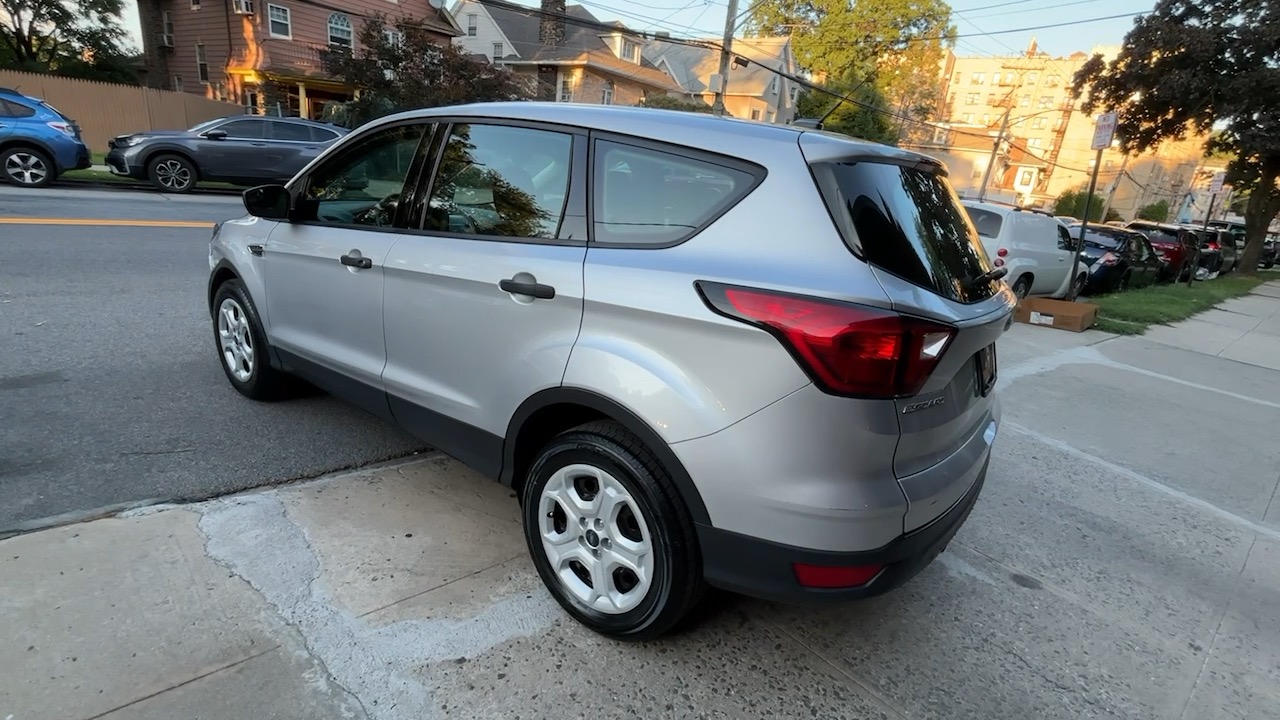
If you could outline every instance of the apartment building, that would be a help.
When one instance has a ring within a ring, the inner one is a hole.
[[[354,48],[362,22],[374,14],[384,14],[391,22],[403,18],[417,22],[443,46],[463,32],[439,0],[173,0],[138,0],[148,81],[153,87],[199,94],[244,105],[247,111],[313,118],[321,117],[326,103],[350,99],[354,90],[326,74],[320,54],[330,47]]]
[[[494,0],[460,0],[449,9],[464,31],[453,42],[472,54],[481,55],[530,80],[536,99],[547,101],[636,105],[652,94],[678,93],[680,89],[671,78],[645,57],[647,41],[632,34],[621,23],[604,23],[581,5],[567,5],[564,0],[543,0],[538,9]]]
[[[1111,57],[1118,49],[1104,46],[1055,58],[1040,50],[1033,38],[1025,52],[1004,56],[957,56],[950,52],[943,63],[943,91],[939,115],[945,128],[915,147],[939,157],[953,167],[952,178],[962,194],[977,195],[997,137],[1001,138],[987,192],[1013,197],[1022,205],[1049,206],[1065,191],[1087,187],[1097,156],[1091,146],[1095,118],[1083,110],[1072,89],[1075,74],[1095,52]],[[1131,219],[1141,206],[1188,190],[1206,138],[1198,137],[1164,144],[1156,150],[1126,159],[1116,146],[1103,152],[1097,192],[1111,196],[1111,208]],[[1143,190],[1150,176],[1161,191]]]

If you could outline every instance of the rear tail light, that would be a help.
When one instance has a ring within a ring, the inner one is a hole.
[[[1110,252],[1106,252],[1099,260],[1098,262],[1103,265],[1112,266],[1116,265],[1119,261],[1119,257]]]
[[[997,250],[997,255],[1002,258],[1007,256],[1008,252],[1007,248],[1001,248]]]
[[[826,589],[851,588],[865,585],[872,580],[880,573],[884,566],[876,565],[845,567],[812,565],[803,563],[794,563],[793,567],[798,583],[805,588]]]
[[[48,122],[47,125],[52,128],[72,138],[77,137],[73,126],[65,122],[59,122],[55,121],[53,122]]]
[[[1210,241],[1205,244],[1205,249],[1212,251],[1219,251],[1221,246],[1216,242]]]
[[[1003,267],[1005,263],[1005,261],[1001,258],[996,258],[993,264],[997,267]]]
[[[827,393],[849,396],[884,399],[917,395],[931,375],[956,332],[953,327],[880,309],[770,291],[725,286],[709,283],[697,283],[698,290],[709,307],[719,314],[764,329],[781,341],[814,382]]]

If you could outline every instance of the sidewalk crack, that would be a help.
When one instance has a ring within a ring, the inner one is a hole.
[[[85,719],[86,720],[96,720],[121,710],[206,678],[236,667],[281,648],[278,644],[254,654],[221,666],[198,675],[181,682],[115,707]]]
[[[1250,558],[1253,551],[1256,546],[1258,538],[1255,534],[1243,562],[1239,573],[1227,595],[1227,602],[1217,623],[1209,643],[1206,647],[1204,660],[1198,670],[1194,681],[1183,704],[1182,711],[1179,716],[1179,720],[1185,720],[1189,711],[1191,702],[1203,679],[1208,663],[1212,659],[1216,645],[1226,618],[1231,609],[1236,592],[1242,580]]]

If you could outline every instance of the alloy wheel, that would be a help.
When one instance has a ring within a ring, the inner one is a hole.
[[[239,303],[234,298],[225,298],[220,306],[218,313],[218,337],[224,363],[236,380],[241,383],[248,382],[254,372],[255,354],[252,334],[247,316]]]
[[[560,469],[546,483],[539,501],[539,532],[546,557],[553,573],[565,590],[583,605],[603,614],[620,615],[635,609],[646,597],[653,583],[655,572],[654,544],[650,531],[639,505],[624,485],[610,473],[588,464],[573,464]]]
[[[6,160],[4,169],[7,176],[17,183],[23,185],[36,185],[42,182],[48,177],[49,169],[44,159],[33,153],[22,151],[11,153]]]
[[[165,188],[177,191],[185,190],[192,184],[192,175],[190,170],[178,160],[171,159],[162,161],[156,164],[154,171],[157,181]]]

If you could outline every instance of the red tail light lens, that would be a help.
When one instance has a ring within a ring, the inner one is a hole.
[[[955,329],[938,323],[879,309],[769,291],[699,283],[698,288],[708,306],[720,314],[764,329],[780,340],[820,388],[832,394],[871,398],[890,398],[916,395],[931,375],[955,334]]]
[[[878,565],[847,567],[823,566],[800,563],[794,563],[793,568],[798,582],[802,587],[820,589],[833,589],[859,587],[868,583],[878,575],[884,566]]]
[[[1216,251],[1220,250],[1219,243],[1211,241],[1205,244],[1206,249],[1212,251]]]
[[[995,267],[1003,267],[1005,263],[1005,261],[1004,260],[1000,258],[996,258],[993,263]]]
[[[1106,252],[1099,260],[1100,265],[1114,266],[1118,263],[1119,259],[1116,255],[1110,252]]]
[[[996,254],[1000,257],[1005,257],[1009,254],[1007,248],[999,248]]]

